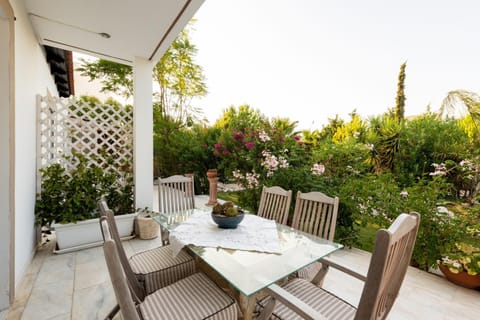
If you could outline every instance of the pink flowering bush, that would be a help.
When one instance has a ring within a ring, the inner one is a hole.
[[[245,128],[233,128],[224,131],[214,146],[214,153],[218,160],[218,169],[223,180],[236,183],[242,186],[245,190],[241,195],[239,200],[242,206],[257,210],[262,185],[276,185],[295,191],[302,187],[309,187],[304,175],[312,175],[310,171],[311,166],[310,153],[303,144],[300,136],[276,126],[274,121],[270,122],[266,122],[257,129]],[[299,179],[294,177],[301,175]]]
[[[307,153],[302,146],[299,136],[293,135],[289,135],[279,129],[267,127],[262,130],[255,130],[247,128],[234,128],[222,135],[220,139],[215,145],[215,155],[220,158],[220,170],[222,170],[224,177],[232,179],[246,188],[254,188],[264,184],[278,172],[291,166],[291,161],[296,166],[304,166]],[[256,182],[252,181],[255,177]]]

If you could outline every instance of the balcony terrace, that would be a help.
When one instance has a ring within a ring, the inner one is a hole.
[[[82,320],[103,319],[116,302],[104,258],[102,246],[59,255],[52,253],[55,243],[54,238],[40,247],[19,287],[16,299],[6,319],[42,320],[63,319]],[[480,291],[466,289],[451,283],[440,276],[409,267],[398,298],[388,318],[393,320],[422,319],[477,319],[480,312]],[[330,270],[324,285],[329,290],[344,298],[356,306],[362,290],[362,283],[355,279],[346,277],[336,270]],[[366,273],[371,254],[357,249],[344,249],[334,254],[334,260]],[[128,255],[161,245],[160,238],[150,240],[134,239],[122,242]],[[206,196],[196,196],[196,206],[204,206],[209,197]],[[153,203],[158,203],[155,198]]]

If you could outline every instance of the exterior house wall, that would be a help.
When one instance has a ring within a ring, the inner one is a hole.
[[[12,299],[14,290],[13,279],[13,234],[12,230],[13,222],[13,144],[10,139],[13,131],[13,109],[14,103],[13,90],[14,74],[13,76],[14,16],[13,11],[9,3],[5,0],[0,0],[0,147],[2,151],[0,154],[0,313],[9,306]]]
[[[35,251],[36,239],[36,232],[34,224],[34,209],[36,194],[36,94],[46,95],[48,89],[53,95],[57,95],[57,91],[47,63],[43,49],[36,38],[27,13],[21,0],[10,0],[16,18],[15,27],[15,111],[16,115],[15,124],[15,197],[15,284],[19,282],[30,263]]]

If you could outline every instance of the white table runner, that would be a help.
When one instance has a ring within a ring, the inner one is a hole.
[[[191,244],[198,246],[213,247],[219,247],[229,249],[265,252],[270,253],[280,253],[280,243],[277,229],[275,221],[266,219],[250,214],[246,214],[243,220],[236,229],[221,229],[213,222],[210,212],[196,212],[190,216],[187,220],[170,232],[170,243],[174,257],[185,246]]]

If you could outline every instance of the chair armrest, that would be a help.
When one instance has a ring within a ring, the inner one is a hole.
[[[366,276],[357,272],[352,270],[345,266],[343,266],[326,258],[323,258],[318,261],[321,262],[323,266],[326,266],[334,268],[347,274],[353,277],[365,282],[367,278]]]
[[[306,319],[322,320],[326,320],[326,318],[308,305],[290,293],[279,286],[275,284],[269,286],[266,290],[269,295],[273,298],[278,300],[288,307],[292,309],[302,317]]]

